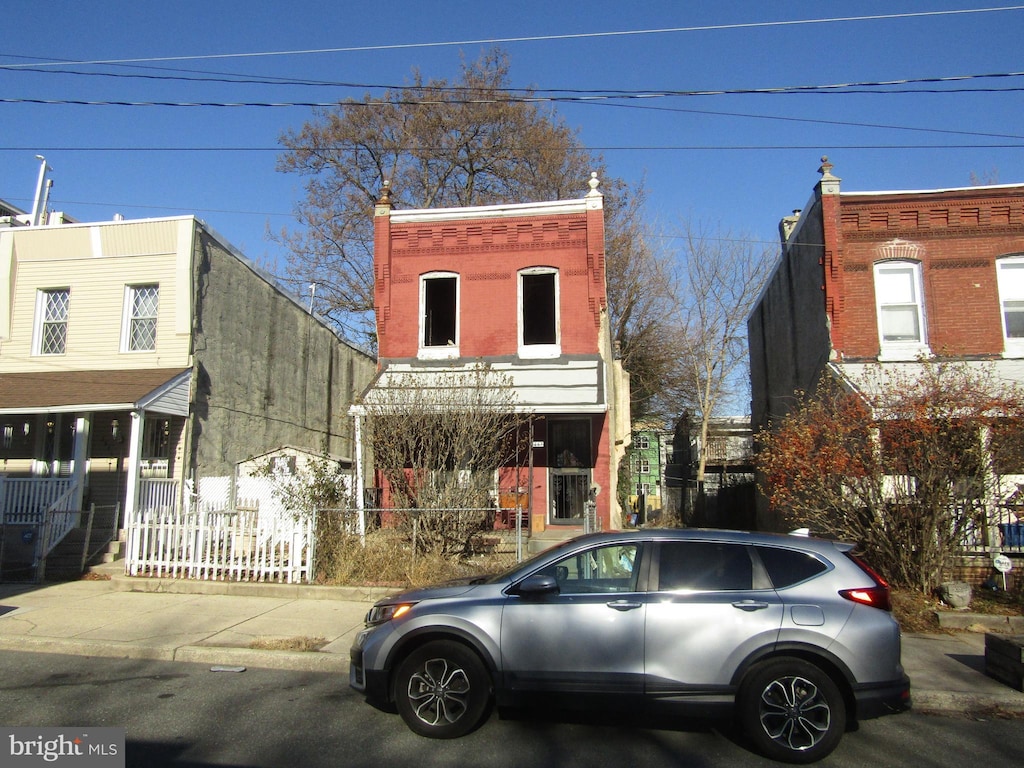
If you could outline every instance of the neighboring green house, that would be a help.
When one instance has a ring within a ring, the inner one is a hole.
[[[632,432],[632,441],[627,450],[630,483],[629,496],[629,508],[630,522],[635,525],[645,523],[660,515],[663,505],[666,458],[670,452],[671,434],[663,430],[651,427],[637,427]]]

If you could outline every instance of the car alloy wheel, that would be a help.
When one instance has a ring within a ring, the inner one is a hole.
[[[744,728],[758,750],[772,759],[794,763],[808,763],[820,759],[835,749],[846,727],[845,703],[837,686],[822,670],[810,663],[794,659],[780,659],[755,669],[744,686],[741,705],[741,718]]]
[[[430,643],[415,651],[399,666],[395,679],[395,702],[400,714],[410,729],[421,735],[433,738],[453,738],[466,734],[480,724],[489,707],[491,687],[488,673],[478,656],[470,649],[456,642],[439,641]]]

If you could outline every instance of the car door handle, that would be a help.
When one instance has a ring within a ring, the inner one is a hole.
[[[768,608],[768,603],[763,601],[743,600],[744,601],[732,602],[733,607],[734,607],[747,612],[752,612],[758,610],[763,610]]]
[[[607,606],[619,611],[624,611],[633,610],[641,607],[642,603],[640,602],[623,600],[617,600],[607,603]]]

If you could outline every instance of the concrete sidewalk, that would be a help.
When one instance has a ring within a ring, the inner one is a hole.
[[[394,590],[275,584],[256,584],[125,577],[117,564],[106,569],[109,580],[88,580],[46,585],[0,584],[0,649],[93,656],[187,661],[226,667],[262,667],[347,674],[349,648],[372,602]],[[915,710],[982,714],[997,710],[1024,714],[1024,695],[984,674],[984,632],[903,635],[903,662],[910,679]],[[317,651],[285,651],[250,649],[252,641],[295,638],[323,638],[325,644]]]
[[[373,601],[393,590],[382,590],[279,584],[230,583],[179,579],[132,578],[109,570],[110,580],[88,580],[42,585],[0,584],[0,649],[109,657],[187,661],[227,666],[246,666],[347,673],[349,649]],[[255,642],[296,638],[321,638],[325,644],[317,651],[260,650],[249,647]]]

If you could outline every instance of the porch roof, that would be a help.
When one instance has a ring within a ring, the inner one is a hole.
[[[395,393],[412,387],[421,391],[462,389],[471,390],[482,385],[479,376],[481,362],[486,363],[487,369],[509,385],[511,403],[514,410],[536,414],[577,413],[605,413],[608,409],[603,377],[603,361],[597,356],[562,357],[557,359],[529,361],[495,359],[486,361],[452,361],[448,363],[388,363],[364,393],[362,400],[367,405],[402,402],[402,396]],[[353,411],[360,412],[364,406],[355,405]]]
[[[0,375],[0,415],[42,411],[51,412],[103,411],[144,408],[156,405],[157,400],[181,402],[180,390],[184,389],[186,413],[191,369],[169,369],[48,371],[44,372],[6,373]],[[156,406],[155,410],[177,413],[179,407],[161,408]],[[166,397],[176,392],[180,397]]]
[[[924,372],[926,364],[914,361],[893,361],[884,363],[870,362],[830,362],[829,367],[835,376],[856,391],[869,395],[877,395],[891,384],[891,375],[904,376],[913,378]],[[963,364],[979,373],[990,373],[995,380],[1010,385],[1024,386],[1024,358],[1003,358],[984,360],[962,360]]]

